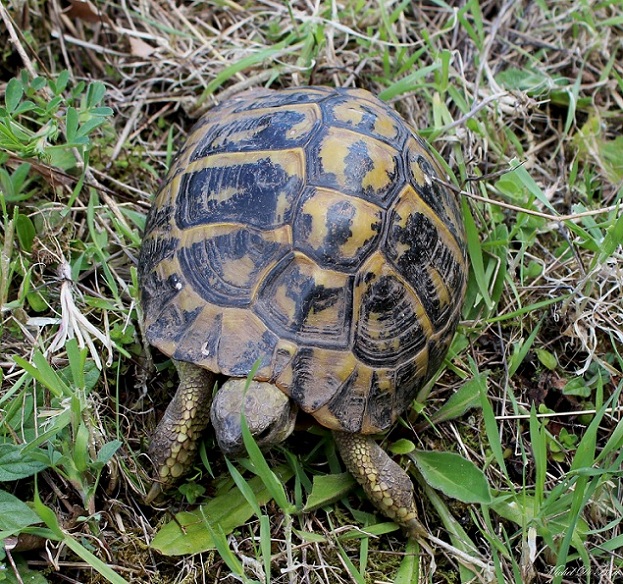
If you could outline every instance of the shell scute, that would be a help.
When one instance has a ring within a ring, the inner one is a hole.
[[[318,138],[311,147],[308,159],[308,177],[311,185],[336,190],[342,193],[364,198],[385,208],[392,202],[401,186],[402,163],[397,150],[386,144],[368,136],[349,130],[337,127],[329,126],[325,131],[319,134]]]
[[[308,142],[314,131],[320,127],[321,112],[315,104],[294,105],[287,109],[280,107],[267,107],[229,116],[224,122],[211,124],[206,130],[203,138],[198,144],[190,158],[190,162],[202,159],[211,154],[218,152],[236,152],[290,149],[301,146]]]
[[[255,291],[264,274],[289,251],[286,242],[274,236],[282,233],[278,231],[264,232],[250,227],[228,226],[226,228],[206,229],[199,232],[195,230],[188,233],[184,245],[180,247],[178,256],[181,269],[194,289],[205,301],[222,306],[248,306],[254,297]],[[201,266],[202,270],[197,270],[197,266]]]
[[[381,255],[373,258],[367,266],[367,271],[357,284],[358,307],[357,326],[353,344],[353,351],[361,361],[372,367],[384,367],[398,365],[423,349],[426,345],[426,340],[430,333],[430,324],[426,314],[418,298],[404,282],[398,273],[393,270]]]
[[[352,353],[346,351],[307,346],[299,349],[292,360],[275,381],[279,386],[287,388],[286,392],[299,406],[303,411],[318,416],[319,412],[327,411],[327,405],[355,373],[358,365]]]
[[[223,323],[219,345],[219,365],[228,371],[230,376],[245,377],[256,365],[258,368],[255,376],[256,380],[264,381],[272,378],[272,369],[271,364],[274,352],[280,338],[265,326],[257,317],[247,310],[232,310],[230,314],[225,313]]]
[[[319,188],[314,188],[303,197],[293,224],[295,247],[317,262],[322,268],[342,270],[354,273],[377,246],[381,233],[384,213],[378,206],[353,197],[348,197],[337,191]]]
[[[343,349],[347,348],[350,342],[352,315],[352,303],[351,299],[352,277],[341,273],[321,271],[317,268],[316,264],[301,254],[293,254],[284,259],[265,279],[257,295],[257,301],[254,309],[260,317],[265,322],[282,337],[300,343]]]
[[[192,163],[180,178],[180,187],[176,199],[175,222],[181,230],[213,224],[244,222],[255,227],[266,228],[278,226],[290,221],[293,203],[302,190],[304,182],[302,152],[292,151],[241,153],[225,153],[210,156]]]
[[[462,293],[465,281],[465,272],[461,269],[463,249],[441,220],[426,205],[416,203],[409,204],[409,195],[405,194],[393,212],[387,243],[386,255],[417,295],[434,329],[444,328],[452,314],[460,310]]]
[[[345,95],[332,98],[322,104],[327,119],[331,125],[351,129],[363,134],[368,135],[394,146],[400,146],[408,133],[402,120],[392,112],[388,112],[387,107],[379,107],[378,103],[360,97],[358,91]]]

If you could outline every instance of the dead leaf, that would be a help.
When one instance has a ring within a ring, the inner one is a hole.
[[[99,10],[93,3],[88,0],[69,0],[70,6],[67,11],[66,14],[70,17],[92,23],[99,23],[103,21],[109,22],[108,17]]]
[[[133,37],[129,37],[130,48],[131,50],[131,54],[138,57],[144,58],[148,57],[154,53],[156,49],[147,43],[138,38]]]

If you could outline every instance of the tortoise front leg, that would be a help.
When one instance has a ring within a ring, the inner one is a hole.
[[[386,452],[369,436],[344,432],[334,431],[333,435],[343,460],[347,468],[363,488],[368,497],[381,512],[407,530],[410,537],[417,539],[425,535],[425,530],[417,518],[412,481],[404,470],[390,458]]]
[[[201,433],[209,423],[213,389],[215,378],[213,373],[190,363],[174,361],[179,377],[179,386],[173,398],[169,404],[151,439],[148,450],[149,455],[155,467],[158,477],[145,499],[148,504],[159,495],[163,488],[172,484],[191,467]]]

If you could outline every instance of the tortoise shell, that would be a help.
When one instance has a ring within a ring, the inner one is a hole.
[[[168,356],[233,377],[245,377],[253,370],[255,379],[272,382],[321,424],[331,429],[366,434],[385,430],[409,406],[415,395],[440,366],[456,328],[465,291],[467,269],[464,231],[457,197],[438,180],[446,176],[429,150],[395,111],[365,90],[306,87],[278,91],[262,90],[240,95],[213,109],[197,123],[175,161],[149,215],[139,263],[139,278],[147,340]]]

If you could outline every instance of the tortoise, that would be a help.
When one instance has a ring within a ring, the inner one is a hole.
[[[374,435],[386,431],[409,406],[417,392],[438,371],[455,331],[465,293],[467,267],[465,237],[457,195],[442,182],[446,175],[427,146],[394,110],[366,90],[313,86],[276,90],[250,90],[222,103],[198,121],[178,154],[148,216],[139,262],[139,279],[145,334],[149,343],[174,360],[180,385],[151,439],[149,451],[159,477],[147,498],[151,502],[163,488],[172,485],[191,465],[201,432],[212,422],[220,449],[231,456],[242,450],[241,413],[262,448],[283,441],[292,431],[297,409],[312,415],[317,423],[331,430],[343,461],[377,508],[416,537],[420,532],[412,483],[405,471],[375,442]],[[227,378],[212,398],[217,375]]]

